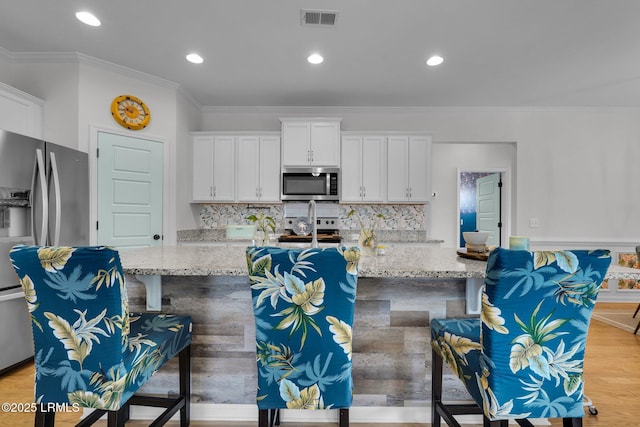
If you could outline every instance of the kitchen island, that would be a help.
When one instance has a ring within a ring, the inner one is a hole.
[[[353,356],[354,400],[351,416],[352,422],[425,422],[429,421],[431,354],[429,344],[429,322],[431,318],[465,315],[469,301],[469,283],[482,283],[486,262],[458,258],[455,250],[413,245],[390,245],[384,256],[362,257],[360,263],[354,329]],[[186,246],[162,247],[121,251],[122,262],[127,278],[131,310],[144,310],[150,294],[154,299],[153,309],[192,315],[194,340],[192,347],[192,413],[194,419],[240,420],[257,417],[255,398],[257,380],[255,360],[255,332],[244,246],[236,244],[215,246]],[[144,389],[150,393],[165,392],[175,385],[175,372],[159,372]],[[446,379],[448,400],[463,400],[468,398],[466,391],[450,372]],[[640,271],[613,266],[608,278],[640,277]],[[287,421],[321,420],[325,417],[336,417],[322,413],[290,415],[286,413]]]

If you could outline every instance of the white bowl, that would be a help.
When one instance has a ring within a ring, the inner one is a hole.
[[[475,231],[473,232],[463,232],[463,237],[466,243],[474,245],[484,245],[488,239],[490,233],[486,231]]]

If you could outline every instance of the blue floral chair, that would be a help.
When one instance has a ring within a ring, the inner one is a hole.
[[[509,250],[498,248],[490,253],[487,263],[485,285],[482,297],[481,318],[461,318],[435,319],[431,321],[432,367],[432,427],[440,427],[441,417],[450,426],[459,426],[453,415],[468,414],[483,414],[485,426],[508,426],[508,419],[515,419],[521,426],[532,426],[527,418],[563,418],[563,426],[582,426],[583,409],[583,362],[588,329],[593,308],[601,285],[611,261],[609,250],[541,251],[537,252]],[[443,404],[442,399],[442,381],[443,359],[464,384],[475,404]]]
[[[185,427],[189,422],[191,317],[152,313],[129,313],[125,282],[118,251],[105,247],[52,247],[16,246],[9,254],[24,291],[32,321],[35,355],[35,399],[38,404],[35,426],[54,426],[55,412],[47,408],[76,407],[96,409],[78,425],[90,425],[107,412],[109,426],[122,426],[129,417],[129,405],[159,406],[168,408],[158,419],[161,425],[180,409],[180,426]],[[165,362],[179,355],[179,396],[175,398],[137,396],[133,395]]]
[[[352,362],[352,330],[357,284],[357,270],[360,253],[358,248],[288,249],[273,247],[249,247],[246,251],[256,328],[256,352],[258,379],[257,402],[259,413],[259,427],[279,425],[280,409],[339,409],[339,426],[349,426],[348,409],[352,404],[353,388],[351,372]]]

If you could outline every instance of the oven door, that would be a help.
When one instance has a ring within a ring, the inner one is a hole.
[[[331,174],[325,172],[321,173],[299,172],[282,172],[282,200],[339,200],[338,194],[330,194],[336,192],[331,190]]]

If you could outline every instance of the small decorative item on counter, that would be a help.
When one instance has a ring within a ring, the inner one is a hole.
[[[375,231],[377,223],[381,220],[385,220],[386,218],[383,214],[379,213],[374,215],[373,219],[364,220],[356,210],[352,209],[347,215],[347,218],[355,215],[360,227],[360,234],[358,240],[358,245],[361,250],[363,256],[376,256],[378,247],[377,242],[377,237]]]
[[[384,256],[386,253],[386,246],[382,245],[378,245],[377,250],[377,254],[380,256]]]
[[[484,253],[488,251],[486,244],[489,236],[489,232],[485,231],[480,231],[476,230],[472,232],[463,232],[463,237],[465,241],[465,247],[468,252],[479,253]]]
[[[276,223],[273,217],[272,217],[261,212],[257,214],[248,215],[246,219],[256,224],[257,228],[256,231],[256,240],[260,242],[260,246],[266,246],[269,241],[269,236],[270,232],[275,232]]]
[[[516,250],[529,250],[530,246],[529,242],[529,238],[524,236],[510,236],[509,239],[509,249]]]

